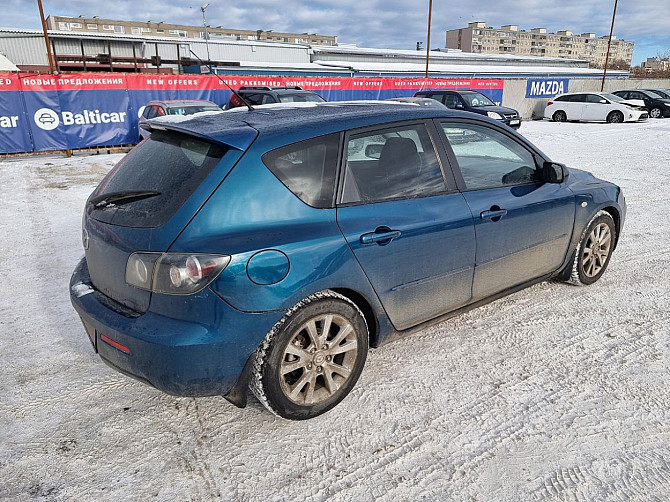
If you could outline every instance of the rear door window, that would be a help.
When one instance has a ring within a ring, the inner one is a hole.
[[[156,192],[156,194],[137,200],[123,200],[103,206],[89,208],[91,217],[103,222],[130,227],[156,227],[165,223],[183,204],[211,171],[227,151],[226,147],[208,142],[191,136],[173,132],[155,131],[141,144],[129,152],[102,181],[93,196],[97,199],[104,195],[113,195],[134,192]]]
[[[304,202],[312,207],[323,208],[333,207],[340,134],[336,133],[288,145],[264,154],[262,158],[264,163],[277,178],[294,194]]]
[[[427,196],[444,192],[446,189],[437,156],[428,132],[424,124],[413,124],[391,128],[379,129],[350,135],[347,142],[345,156],[346,164],[341,203],[368,203],[394,199]]]

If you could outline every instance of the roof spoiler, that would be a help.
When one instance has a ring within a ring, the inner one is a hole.
[[[150,132],[159,131],[172,131],[187,135],[210,142],[219,144],[242,151],[244,151],[251,145],[258,135],[258,131],[243,122],[231,121],[230,127],[220,128],[210,131],[206,130],[200,131],[187,127],[178,122],[174,123],[167,122],[163,123],[156,123],[148,120],[140,125],[141,128]]]

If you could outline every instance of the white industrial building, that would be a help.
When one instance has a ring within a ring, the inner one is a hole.
[[[213,65],[218,73],[272,75],[421,77],[425,75],[425,51],[363,48],[354,45],[320,46],[260,41],[232,40],[190,40],[136,35],[50,31],[49,35],[58,70],[62,72],[77,71],[165,72],[172,73],[201,71],[198,58]],[[602,78],[602,70],[590,69],[587,61],[583,60],[529,56],[464,53],[458,50],[442,49],[430,52],[429,74],[434,77],[503,78],[560,77],[565,78]],[[49,69],[43,34],[40,30],[29,30],[0,28],[0,52],[22,71],[43,72]],[[626,78],[629,72],[621,71],[608,71],[609,78]]]

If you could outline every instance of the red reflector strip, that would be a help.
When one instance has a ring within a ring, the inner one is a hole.
[[[127,347],[115,341],[107,336],[103,334],[100,334],[100,339],[112,346],[125,353],[128,354],[130,353],[130,349]]]

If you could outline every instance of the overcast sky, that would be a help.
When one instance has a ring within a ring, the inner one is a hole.
[[[255,0],[235,1],[209,0],[211,4],[207,11],[207,25],[233,28],[315,33],[338,36],[341,43],[354,43],[360,46],[411,49],[426,38],[428,0],[281,0]],[[445,47],[445,30],[465,27],[470,21],[484,21],[490,26],[498,27],[504,24],[517,24],[521,30],[544,26],[550,31],[568,29],[576,33],[593,32],[600,36],[609,34],[614,0],[563,0],[559,3],[540,0],[495,0],[459,1],[433,0],[432,47]],[[43,0],[45,14],[64,15],[145,21],[149,20],[188,24],[201,24],[200,2],[188,0]],[[638,64],[647,58],[670,50],[670,0],[619,0],[614,33],[617,37],[635,41],[633,64]],[[0,27],[40,28],[36,0],[1,0],[5,7],[0,18]]]

